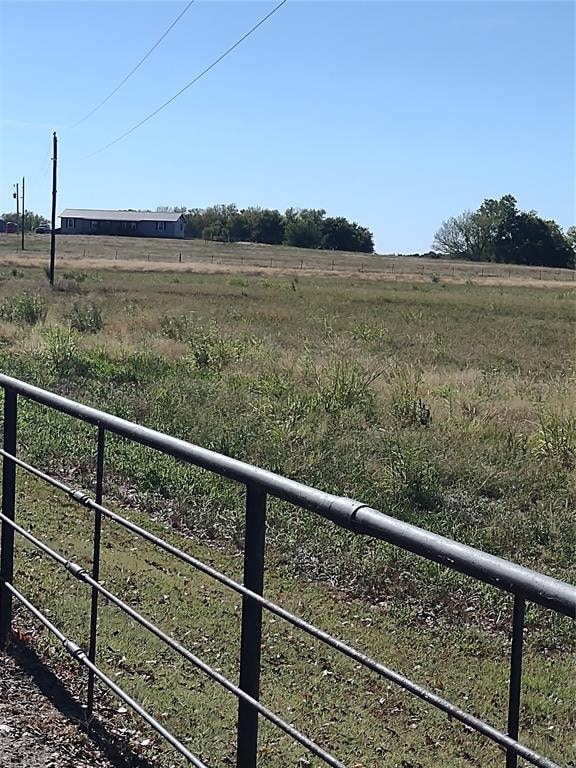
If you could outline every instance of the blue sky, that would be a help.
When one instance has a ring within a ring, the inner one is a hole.
[[[575,223],[575,5],[571,2],[517,0],[364,2],[292,0],[207,76],[147,124],[111,148],[90,158],[85,157],[118,136],[172,95],[243,34],[276,3],[198,0],[132,79],[97,113],[76,128],[70,128],[117,84],[185,6],[186,2],[8,2],[0,0],[0,210],[12,210],[12,183],[27,176],[27,207],[48,215],[50,208],[49,146],[53,127],[59,133],[59,213],[64,207],[153,208],[159,205],[203,206],[222,202],[273,207],[324,207],[330,215],[343,215],[371,228],[380,252],[411,252],[428,249],[442,219],[479,205],[483,198],[513,193],[522,208],[535,210],[565,227]]]

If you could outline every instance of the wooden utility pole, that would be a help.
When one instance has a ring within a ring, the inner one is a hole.
[[[54,286],[55,263],[56,241],[55,243],[56,215],[56,201],[57,191],[56,187],[57,183],[57,140],[56,131],[53,134],[53,156],[52,160],[53,164],[52,183],[52,200],[51,223],[51,239],[50,256],[49,279],[50,285]]]
[[[25,249],[25,179],[23,176],[22,181],[22,221],[21,242],[21,246],[23,252]]]

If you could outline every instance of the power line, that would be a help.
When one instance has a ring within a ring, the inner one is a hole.
[[[83,123],[109,101],[112,96],[118,92],[118,91],[139,68],[159,45],[174,27],[187,12],[195,0],[191,0],[162,35],[118,85],[95,107],[71,127],[74,128]]]
[[[90,158],[104,151],[122,140],[132,133],[156,115],[196,83],[241,44],[285,4],[288,0],[281,0],[271,11],[258,22],[236,42],[192,80],[169,99],[140,121],[124,133],[106,145],[87,155],[85,159]]]

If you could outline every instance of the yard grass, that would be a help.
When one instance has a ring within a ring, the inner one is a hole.
[[[576,518],[575,514],[576,412],[574,361],[574,290],[568,286],[450,284],[442,280],[384,282],[367,277],[123,272],[100,269],[60,270],[58,290],[48,291],[39,268],[5,268],[0,283],[0,366],[2,371],[201,445],[287,475],[327,491],[356,498],[387,513],[571,582],[576,580]],[[396,668],[502,725],[505,710],[510,599],[415,557],[340,530],[312,515],[273,501],[269,510],[267,594]],[[263,699],[354,766],[501,765],[501,753],[398,691],[383,685],[277,622],[267,623]],[[149,516],[190,534],[185,547],[238,574],[243,533],[242,495],[237,486],[113,438],[107,445],[107,495],[152,526]],[[107,531],[105,576],[145,613],[186,634],[186,642],[230,673],[237,667],[238,601],[198,576],[186,573],[120,532]],[[234,747],[234,703],[174,662],[165,666],[168,656],[136,629],[126,632],[117,613],[107,608],[102,617],[102,657],[111,665],[126,656],[124,675],[136,692],[188,736],[211,765],[225,764]],[[576,765],[574,734],[574,623],[529,610],[523,720],[525,739],[563,764]],[[72,430],[70,419],[21,402],[20,452],[30,460],[86,487],[94,481],[94,429]],[[91,536],[81,511],[52,500],[28,479],[17,513],[53,538],[56,547],[88,557]],[[85,639],[87,602],[58,590],[45,558],[22,559],[17,579],[55,615],[62,615],[75,638]],[[261,746],[264,765],[307,765],[286,739],[264,726]],[[30,566],[43,577],[40,584],[32,580]],[[150,578],[137,587],[136,575]]]

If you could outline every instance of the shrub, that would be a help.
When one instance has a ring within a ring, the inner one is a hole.
[[[573,469],[576,465],[576,417],[567,418],[549,418],[547,422],[542,421],[538,430],[531,438],[532,450],[536,456],[556,462],[566,469]]]
[[[74,270],[69,271],[62,272],[62,279],[69,281],[74,281],[78,283],[84,282],[88,277],[88,273]]]
[[[322,380],[316,372],[315,376],[317,389],[314,398],[314,403],[328,413],[335,413],[348,409],[355,410],[370,418],[375,414],[375,394],[371,385],[382,373],[367,371],[356,363],[339,360],[334,367],[327,372],[327,376]]]
[[[224,338],[220,336],[217,329],[212,325],[201,327],[195,326],[190,315],[183,315],[178,317],[164,317],[161,321],[161,331],[164,336],[188,344],[191,349],[187,359],[198,369],[221,371],[228,363],[238,361],[243,346],[242,342]]]
[[[186,342],[191,338],[194,330],[192,318],[188,314],[175,317],[170,317],[166,316],[161,319],[160,326],[162,335],[175,341]]]
[[[240,346],[232,341],[222,338],[210,329],[197,332],[188,340],[191,350],[189,358],[197,369],[221,371],[226,365],[239,359],[240,351]]]
[[[421,426],[426,427],[430,425],[432,418],[430,407],[419,395],[420,376],[408,370],[398,374],[397,379],[392,389],[391,405],[392,413],[399,422],[407,426],[417,427]]]
[[[44,354],[48,364],[53,371],[59,375],[68,375],[75,373],[82,372],[84,367],[81,362],[78,352],[77,338],[74,332],[71,328],[64,328],[56,326],[50,326],[44,330],[44,336],[46,345]]]
[[[47,313],[47,308],[46,301],[40,296],[28,293],[25,293],[19,296],[15,296],[5,300],[0,306],[0,319],[10,322],[22,325],[35,325],[44,321]]]
[[[81,302],[74,303],[71,313],[68,316],[72,328],[81,333],[96,333],[102,329],[103,323],[101,311],[99,307],[92,303],[85,304]]]

